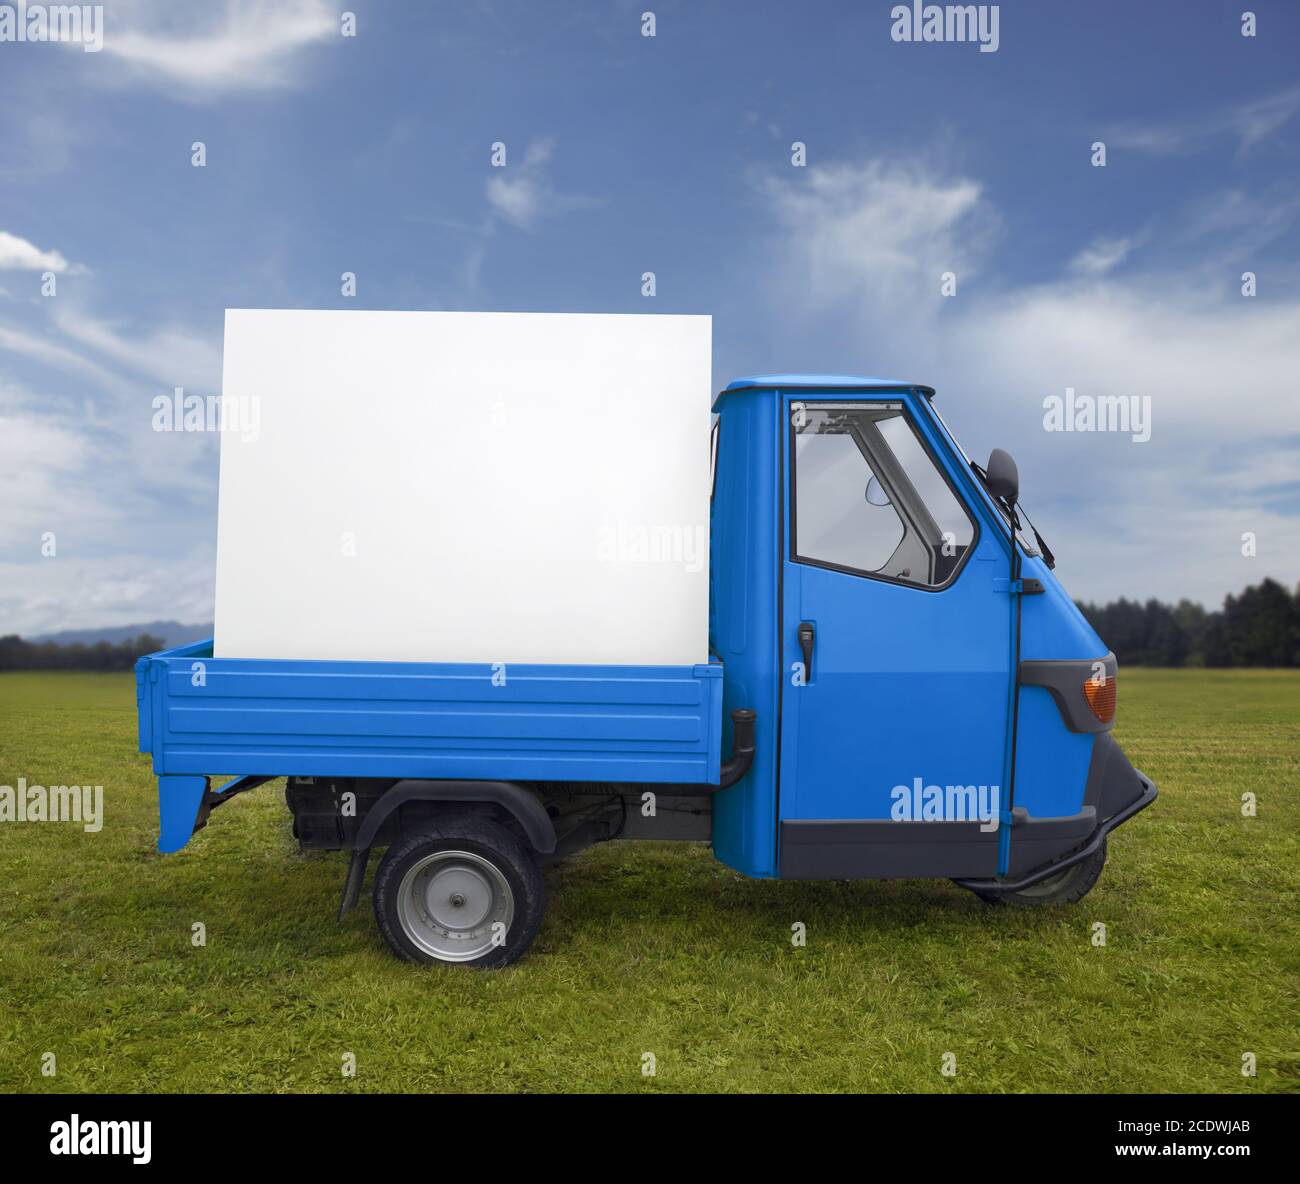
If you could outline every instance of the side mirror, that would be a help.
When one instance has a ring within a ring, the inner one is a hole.
[[[1005,450],[995,448],[991,452],[986,470],[987,478],[987,486],[990,492],[1010,505],[1014,505],[1018,501],[1019,489],[1018,469],[1014,460]]]

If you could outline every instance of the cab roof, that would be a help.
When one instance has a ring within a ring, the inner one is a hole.
[[[836,389],[869,390],[873,389],[894,390],[916,390],[928,397],[935,395],[933,388],[908,381],[866,376],[799,374],[766,374],[735,379],[726,386],[723,393],[751,389]]]

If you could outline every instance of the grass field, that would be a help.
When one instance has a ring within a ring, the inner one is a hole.
[[[346,856],[297,853],[280,781],[231,803],[177,856],[156,853],[156,792],[146,758],[136,753],[133,678],[52,673],[0,675],[0,784],[103,783],[107,822],[97,835],[72,824],[0,824],[0,1091],[481,1091],[1300,1091],[1297,900],[1300,883],[1300,673],[1124,670],[1117,734],[1133,761],[1162,787],[1158,803],[1112,837],[1109,865],[1098,886],[1081,904],[1034,912],[990,908],[948,882],[781,883],[743,880],[698,845],[605,844],[547,872],[548,917],[530,957],[496,974],[410,967],[387,954],[366,903],[339,925],[332,919]],[[1257,794],[1258,817],[1242,818],[1241,795]],[[791,946],[793,922],[807,924],[807,948]],[[1257,1077],[1241,1075],[1243,1052],[1256,1054]],[[206,925],[207,946],[191,945],[192,923]],[[1090,943],[1095,921],[1107,925],[1105,948]],[[655,1053],[657,1075],[642,1076],[642,1053]],[[44,1053],[55,1053],[57,1076],[41,1075]],[[356,1077],[342,1075],[344,1053],[356,1055]],[[947,1052],[956,1055],[956,1076],[940,1074]]]

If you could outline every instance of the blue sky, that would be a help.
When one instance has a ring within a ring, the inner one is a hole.
[[[894,42],[890,3],[419,3],[396,0],[105,4],[104,47],[0,42],[0,629],[28,633],[164,618],[211,619],[218,439],[152,431],[152,399],[173,390],[219,392],[222,319],[226,306],[712,313],[716,380],[768,370],[895,374],[936,385],[945,420],[977,459],[999,445],[1017,455],[1026,505],[1059,556],[1059,572],[1076,597],[1185,596],[1210,604],[1263,576],[1300,581],[1300,6],[1256,2],[1257,36],[1241,36],[1242,2],[1001,3],[997,52],[966,44]],[[1045,432],[1043,400],[1069,387],[1084,396],[1150,397],[1151,437]],[[356,13],[357,36],[340,37],[340,13]],[[493,142],[506,143],[507,168],[489,166]],[[356,298],[340,295],[342,272],[357,274]],[[207,167],[191,167],[192,142],[206,144]],[[656,37],[641,36],[641,12],[655,12]],[[940,296],[942,272],[957,275],[956,296]],[[642,272],[656,273],[657,295],[641,296]],[[1240,295],[1244,271],[1258,275],[1256,296]],[[1106,167],[1090,164],[1093,142],[1107,144]],[[807,167],[791,165],[793,142],[806,144]],[[43,273],[56,273],[57,295],[41,295]],[[54,532],[57,555],[41,556],[44,533]],[[1242,556],[1242,533],[1255,535],[1256,555]]]

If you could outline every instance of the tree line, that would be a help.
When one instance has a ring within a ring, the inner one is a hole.
[[[27,641],[16,635],[0,636],[0,671],[31,670],[73,670],[111,672],[132,670],[139,657],[162,650],[165,643],[159,638],[143,634],[117,643],[102,641],[92,644],[80,643],[61,644],[49,641],[39,642]]]
[[[1207,612],[1203,607],[1185,599],[1172,606],[1153,599],[1141,603],[1123,598],[1101,606],[1079,601],[1081,611],[1123,665],[1237,667],[1300,667],[1300,587],[1294,595],[1274,579],[1266,579],[1234,596],[1228,595],[1221,610]]]

